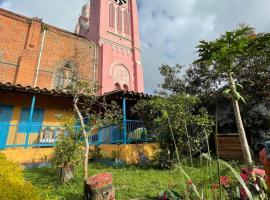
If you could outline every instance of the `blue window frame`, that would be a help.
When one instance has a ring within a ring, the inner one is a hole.
[[[30,129],[29,133],[39,133],[42,127],[44,116],[44,109],[34,109],[34,112],[31,125],[30,124]],[[26,133],[29,121],[30,113],[30,108],[22,108],[21,116],[19,125],[18,130],[19,133]]]

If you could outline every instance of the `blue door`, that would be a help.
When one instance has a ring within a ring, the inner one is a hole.
[[[12,118],[13,110],[13,106],[1,105],[0,106],[0,149],[5,147],[9,132],[10,128],[10,122]]]

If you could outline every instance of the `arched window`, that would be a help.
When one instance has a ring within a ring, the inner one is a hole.
[[[56,89],[62,88],[64,86],[65,78],[65,70],[61,68],[62,69],[58,69],[55,74],[55,81],[54,85]]]
[[[126,91],[130,90],[129,89],[127,85],[125,83],[123,86],[123,90]]]
[[[115,83],[115,90],[121,90],[121,87],[119,83]]]
[[[119,33],[123,32],[122,27],[123,26],[122,23],[122,11],[120,5],[117,9],[117,30]]]
[[[78,71],[76,66],[70,61],[64,61],[66,62],[62,63],[61,67],[56,70],[54,78],[54,88],[57,89],[64,89],[72,80],[73,79],[78,77]]]
[[[114,4],[112,3],[110,3],[109,8],[109,27],[111,28],[115,28],[115,11]]]
[[[130,77],[128,69],[125,66],[121,64],[119,65],[117,65],[113,67],[112,76],[112,80],[113,78],[114,83],[118,83],[122,85],[127,84],[125,85],[130,85]]]
[[[128,11],[124,11],[124,33],[128,35],[130,34],[130,17]]]

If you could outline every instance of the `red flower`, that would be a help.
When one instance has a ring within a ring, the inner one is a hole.
[[[240,197],[242,200],[246,200],[248,197],[246,192],[244,188],[240,188]]]
[[[249,174],[245,173],[241,173],[240,175],[244,182],[248,182],[249,178]]]
[[[220,186],[216,183],[213,183],[211,189],[213,191],[217,190],[219,187]]]
[[[231,180],[229,176],[221,176],[220,179],[221,185],[226,186],[228,186],[230,184]]]
[[[192,185],[193,183],[191,179],[190,178],[187,182],[187,185]]]

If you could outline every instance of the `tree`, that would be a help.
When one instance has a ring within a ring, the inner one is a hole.
[[[209,42],[205,41],[201,41],[199,45],[197,46],[199,55],[199,59],[194,62],[196,64],[202,64],[213,70],[214,74],[220,77],[226,77],[226,82],[228,87],[223,93],[231,97],[233,105],[237,127],[242,148],[243,155],[246,167],[252,170],[253,168],[253,163],[247,139],[240,112],[239,101],[245,103],[244,98],[240,95],[239,90],[244,87],[236,82],[236,78],[239,73],[243,70],[245,65],[249,64],[249,59],[256,55],[260,52],[263,45],[258,43],[256,39],[256,35],[253,29],[246,26],[242,26],[235,30],[230,32],[226,32],[223,36],[222,34],[218,39]]]
[[[87,81],[78,80],[76,76],[70,77],[69,83],[64,90],[72,95],[73,99],[73,106],[80,123],[80,126],[85,144],[84,153],[84,186],[85,198],[88,199],[86,187],[87,187],[88,173],[89,148],[89,136],[92,136],[95,130],[99,128],[107,125],[116,124],[121,120],[122,115],[122,111],[115,102],[107,102],[105,97],[98,96],[98,92],[101,87],[95,82],[91,87]]]
[[[201,150],[203,144],[205,144],[205,135],[209,135],[212,130],[213,123],[211,117],[207,113],[207,111],[199,106],[200,100],[196,97],[183,94],[171,95],[164,97],[155,97],[149,100],[143,100],[137,103],[133,109],[144,123],[147,129],[153,134],[151,137],[159,140],[162,149],[169,153],[166,160],[174,160],[175,158],[188,155],[192,157],[193,155]]]

